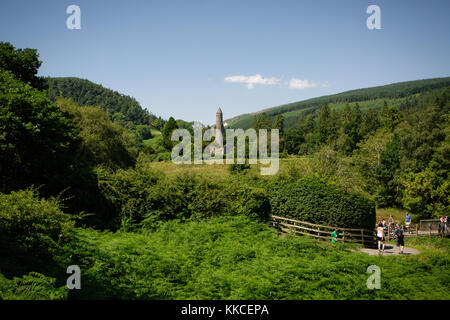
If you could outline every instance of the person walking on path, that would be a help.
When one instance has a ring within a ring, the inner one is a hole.
[[[337,228],[331,233],[331,240],[333,247],[335,243],[337,243],[339,235],[339,232]]]
[[[447,214],[444,219],[445,232],[448,233],[448,227],[449,223],[448,214]]]
[[[388,231],[390,236],[393,233],[395,224],[394,221],[394,219],[392,215],[391,215],[388,221]]]
[[[381,250],[381,254],[385,253],[384,252],[385,247],[384,242],[385,241],[383,224],[380,222],[377,228],[377,233],[378,251],[379,255]]]
[[[444,231],[445,225],[446,224],[444,216],[441,216],[440,219],[439,229],[439,233],[442,237],[444,235]]]
[[[410,226],[411,220],[411,216],[408,211],[407,213],[406,211],[405,220],[405,229],[409,230],[408,231],[409,234],[410,232]]]
[[[399,254],[403,254],[404,246],[404,229],[397,223],[394,233],[396,240],[396,244],[399,249]]]

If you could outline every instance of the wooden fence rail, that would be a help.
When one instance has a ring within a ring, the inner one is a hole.
[[[313,237],[319,239],[324,239],[331,240],[331,233],[336,229],[338,229],[340,236],[337,241],[348,242],[355,242],[360,243],[365,246],[373,246],[376,241],[375,231],[373,230],[350,228],[342,228],[324,225],[315,224],[308,222],[282,217],[272,215],[270,223],[272,226],[283,232],[289,232]]]
[[[337,241],[348,242],[354,242],[359,243],[365,246],[376,247],[376,231],[374,230],[350,228],[342,228],[324,225],[315,224],[308,222],[272,215],[271,218],[270,225],[281,231],[310,236],[319,239],[331,240],[331,235],[334,229],[338,229],[340,236]],[[450,232],[448,227],[437,223],[436,220],[421,220],[419,224],[412,225],[405,231],[404,236],[435,235],[448,236]],[[394,238],[393,229],[389,227],[388,228],[385,236],[388,241]]]

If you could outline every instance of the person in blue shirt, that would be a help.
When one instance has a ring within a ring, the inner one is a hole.
[[[411,220],[411,216],[408,211],[407,213],[406,211],[405,222],[405,229],[409,230],[408,231],[409,234],[410,232],[410,226]]]

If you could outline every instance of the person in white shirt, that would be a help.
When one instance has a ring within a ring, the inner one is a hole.
[[[382,222],[380,222],[377,228],[377,233],[378,251],[379,255],[380,253],[383,254],[384,252],[385,247],[384,243],[385,239],[384,234],[384,230]]]

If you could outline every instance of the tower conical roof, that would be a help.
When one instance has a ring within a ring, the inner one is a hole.
[[[219,107],[217,111],[217,113],[222,113],[222,111],[220,107]]]

